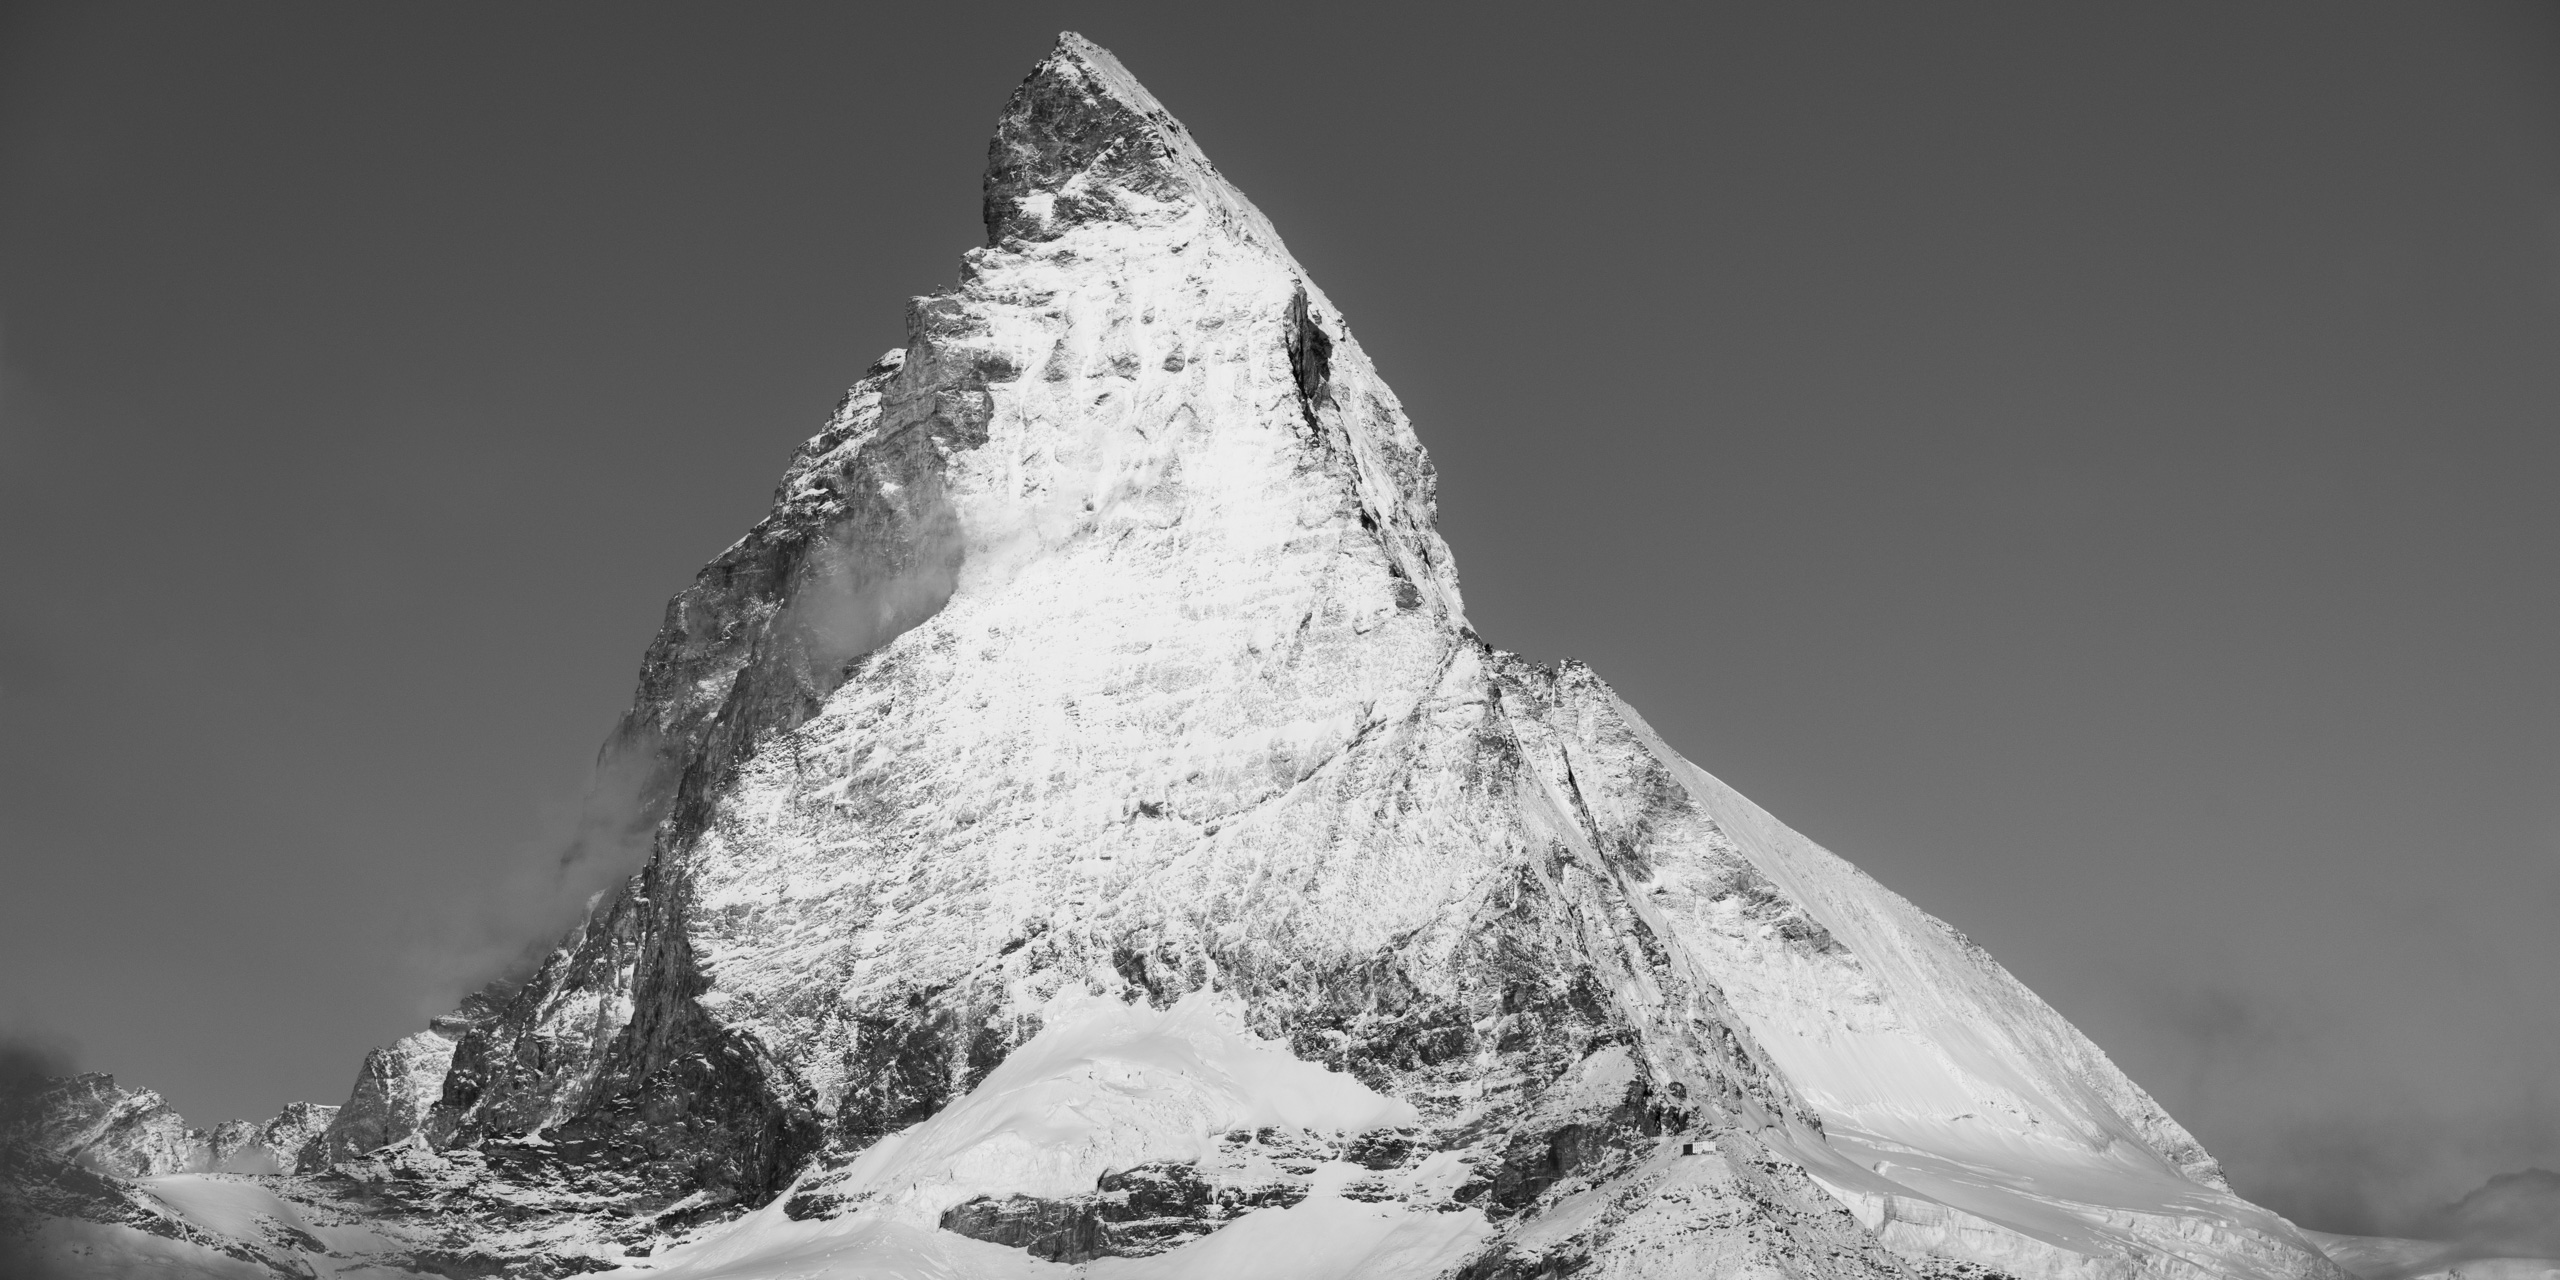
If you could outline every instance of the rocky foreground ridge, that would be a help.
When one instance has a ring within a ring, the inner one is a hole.
[[[959,285],[911,304],[908,345],[879,359],[788,467],[771,513],[674,599],[605,759],[649,858],[525,979],[369,1056],[348,1103],[206,1134],[99,1076],[65,1082],[17,1120],[13,1237],[56,1274],[125,1274],[183,1259],[203,1274],[553,1276],[620,1268],[687,1276],[1913,1276],[2332,1280],[2343,1273],[2287,1222],[2234,1196],[2197,1142],[2075,1030],[1976,947],[1676,755],[1586,667],[1543,667],[1489,646],[1467,625],[1425,452],[1340,314],[1182,128],[1107,52],[1065,35],[1001,116],[985,181],[988,245],[964,255]]]

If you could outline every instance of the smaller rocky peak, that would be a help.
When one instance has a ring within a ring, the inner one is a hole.
[[[436,1019],[429,1029],[368,1052],[347,1102],[333,1111],[321,1136],[327,1162],[349,1160],[422,1131],[441,1096],[459,1039],[475,1027],[471,1008]]]
[[[98,1072],[48,1079],[13,1100],[0,1120],[0,1161],[19,1153],[38,1155],[121,1177],[150,1177],[205,1168],[206,1134],[193,1128],[153,1090],[119,1088],[111,1075]]]
[[[1219,175],[1185,129],[1109,51],[1074,32],[1063,32],[1053,50],[1018,87],[998,121],[984,178],[984,219],[990,245],[1054,239],[1077,226],[1096,221],[1135,220],[1147,205],[1205,206],[1249,238],[1278,247],[1266,220]]]
[[[334,1105],[293,1102],[259,1130],[258,1141],[274,1158],[279,1168],[285,1172],[309,1171],[321,1167],[326,1159],[326,1131],[340,1108]]]

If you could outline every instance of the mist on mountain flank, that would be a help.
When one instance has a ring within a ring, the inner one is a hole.
[[[12,1105],[14,1237],[59,1274],[446,1275],[1313,1277],[1780,1276],[2336,1279],[2321,1245],[2230,1191],[2212,1157],[2096,1047],[1974,945],[1677,755],[1587,667],[1531,664],[1476,635],[1436,519],[1433,464],[1341,314],[1177,122],[1105,50],[1067,34],[999,117],[985,178],[986,246],[964,255],[958,285],[912,301],[906,346],[879,357],[787,467],[770,512],[672,600],[606,758],[637,795],[647,866],[602,897],[523,982],[492,989],[366,1060],[347,1102],[206,1132],[100,1075],[54,1082]]]

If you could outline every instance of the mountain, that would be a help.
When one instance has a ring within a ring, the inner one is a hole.
[[[238,1247],[223,1262],[293,1274],[563,1275],[619,1265],[669,1276],[1688,1276],[2338,1279],[2344,1274],[2287,1222],[2234,1196],[2198,1143],[2093,1045],[1978,948],[1678,756],[1587,667],[1544,667],[1490,646],[1467,623],[1426,452],[1339,312],[1181,126],[1105,50],[1067,34],[1000,117],[985,179],[987,246],[964,255],[959,284],[910,305],[908,346],[880,358],[788,466],[771,512],[672,601],[605,761],[594,827],[647,840],[646,868],[599,904],[531,976],[368,1058],[353,1096],[283,1174],[118,1170],[127,1199]],[[62,1213],[47,1248],[133,1251],[135,1227]]]

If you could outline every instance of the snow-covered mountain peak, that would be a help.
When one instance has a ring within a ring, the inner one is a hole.
[[[1018,88],[998,121],[984,182],[985,222],[991,246],[1010,239],[1045,240],[1097,218],[1137,222],[1177,215],[1188,207],[1205,210],[1237,235],[1276,250],[1280,241],[1265,218],[1220,176],[1185,129],[1111,53],[1074,32],[1064,32],[1051,53]]]
[[[1451,555],[1434,528],[1435,476],[1412,426],[1339,313],[1174,119],[1108,53],[1070,33],[1012,97],[989,150],[986,246],[965,254],[958,285],[910,304],[907,345],[875,362],[789,465],[771,511],[672,600],[607,759],[603,828],[640,834],[648,864],[568,935],[536,974],[373,1056],[315,1152],[328,1177],[275,1185],[277,1222],[353,1214],[446,1274],[567,1274],[613,1264],[698,1277],[1085,1275],[1510,1280],[1527,1276],[2338,1280],[2334,1268],[2282,1221],[2232,1196],[2196,1142],[2071,1026],[1965,940],[1683,759],[1585,667],[1543,667],[1487,646],[1466,623]]]

